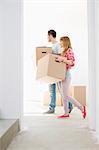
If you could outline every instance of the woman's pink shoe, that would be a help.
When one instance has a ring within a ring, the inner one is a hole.
[[[83,113],[83,117],[85,120],[86,116],[86,106],[83,106],[84,109]]]
[[[61,118],[59,119],[64,118],[69,118],[69,113],[68,115],[64,114],[64,115],[57,116],[57,118]]]

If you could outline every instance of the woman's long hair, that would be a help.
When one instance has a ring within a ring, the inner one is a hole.
[[[62,41],[63,42],[63,46],[64,50],[61,55],[65,55],[64,54],[70,47],[72,50],[71,43],[69,37],[65,36],[60,38],[60,43]]]

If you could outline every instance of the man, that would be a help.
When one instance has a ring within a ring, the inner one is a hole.
[[[55,84],[51,84],[49,85],[50,99],[49,110],[45,113],[50,114],[51,114],[55,112],[56,102],[56,84],[54,83]],[[60,54],[61,52],[61,47],[59,43],[57,42],[56,37],[56,31],[52,30],[49,30],[48,33],[48,42],[51,42],[52,44],[52,50],[54,54]],[[73,108],[71,103],[69,103],[69,114],[71,112]]]

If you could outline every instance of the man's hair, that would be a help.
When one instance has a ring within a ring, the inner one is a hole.
[[[48,33],[48,35],[52,35],[54,37],[52,38],[56,38],[56,31],[52,30],[49,30]]]

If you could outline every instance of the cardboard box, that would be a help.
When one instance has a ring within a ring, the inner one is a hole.
[[[72,89],[72,96],[78,101],[80,101],[78,102],[84,106],[85,104],[86,106],[86,86],[74,86]]]
[[[49,91],[45,91],[47,92],[44,92],[43,99],[43,105],[48,106],[49,106],[50,100],[50,95]],[[61,96],[58,90],[58,89],[57,87],[56,94],[56,105],[59,106],[63,106],[63,104]],[[71,87],[70,94],[72,97],[72,91],[73,87]]]
[[[70,95],[76,99],[76,100],[80,102],[80,104],[84,105],[82,106],[86,105],[86,86],[71,86],[70,91]],[[43,104],[47,106],[49,105],[50,101],[50,95],[49,91],[46,91],[44,94],[43,100]],[[58,93],[58,89],[57,88],[56,95],[56,105],[58,106],[62,106],[63,105],[61,96],[59,92]]]
[[[66,68],[66,64],[61,62],[62,63],[56,62],[56,59],[54,54],[47,54],[47,55],[40,59],[38,62],[37,72],[36,79],[40,81],[46,82],[51,84],[54,83],[58,82],[65,79]]]
[[[43,105],[48,106],[50,102],[50,95],[49,91],[47,91],[44,93],[43,100]],[[56,105],[58,106],[62,106],[63,105],[62,102],[61,96],[59,92],[56,92]]]
[[[52,48],[50,47],[36,47],[36,66],[38,63],[39,58],[40,59],[49,53],[52,53]]]

